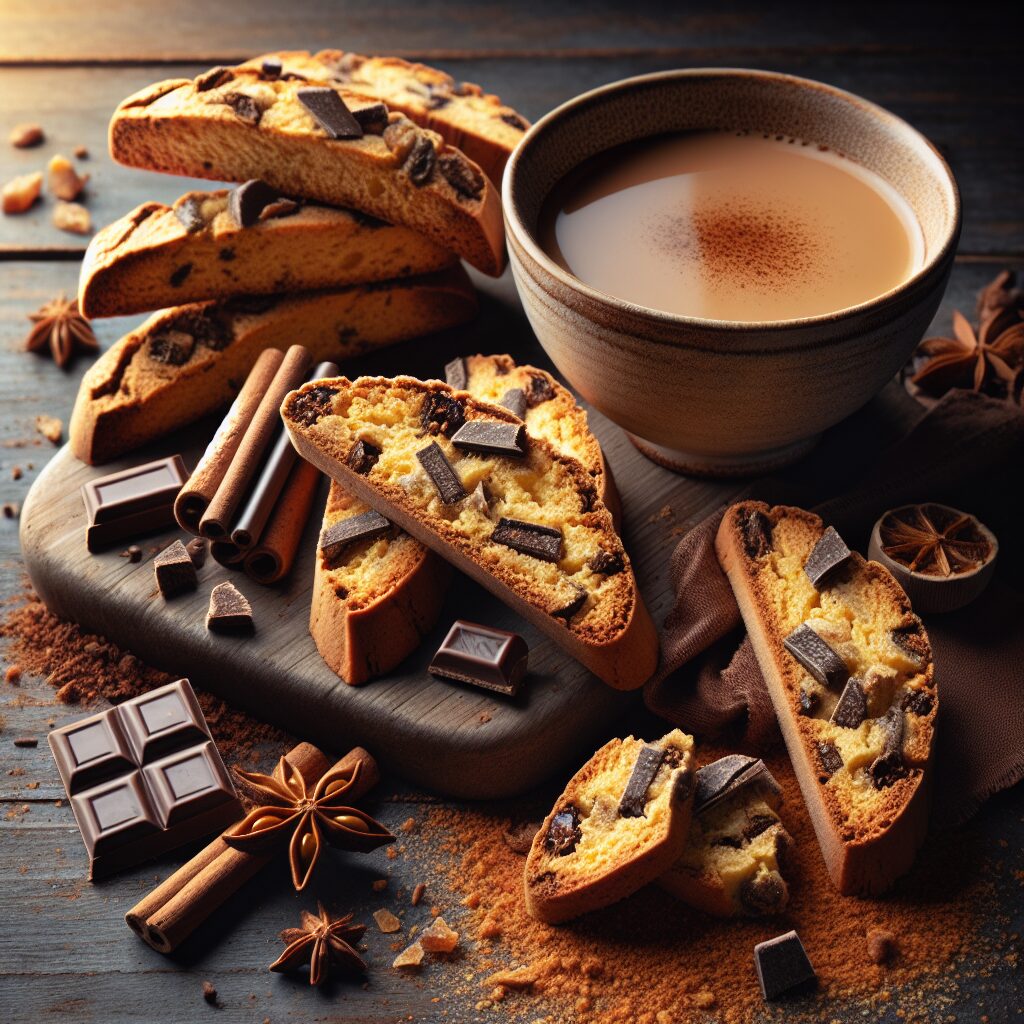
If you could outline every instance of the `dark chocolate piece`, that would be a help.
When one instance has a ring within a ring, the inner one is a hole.
[[[525,392],[520,388],[515,388],[507,391],[501,399],[500,404],[521,419],[525,419],[527,408],[527,402]]]
[[[776,999],[783,995],[809,990],[816,986],[817,978],[796,930],[757,944],[754,949],[756,970],[762,993],[766,1001]]]
[[[419,134],[409,153],[404,165],[404,170],[414,185],[421,186],[425,184],[432,178],[436,162],[436,154],[432,140],[426,134]]]
[[[377,462],[381,454],[381,450],[369,442],[358,439],[351,449],[346,459],[346,465],[355,472],[362,475],[367,474]]]
[[[297,90],[296,96],[317,123],[331,139],[360,139],[364,133],[359,121],[355,118],[340,96],[334,89],[327,87],[308,87]]]
[[[350,545],[359,541],[374,539],[386,533],[391,527],[390,521],[372,509],[366,512],[340,520],[322,531],[319,544],[324,558],[330,562],[334,561]]]
[[[83,485],[82,493],[87,515],[86,541],[89,552],[101,551],[124,540],[166,528],[174,524],[173,505],[178,492],[188,479],[182,458],[175,455],[95,479]]]
[[[233,73],[230,68],[222,66],[217,66],[197,77],[193,83],[197,92],[207,91],[212,88],[217,88],[233,78]]]
[[[454,679],[511,696],[516,695],[528,669],[528,647],[522,637],[515,633],[458,620],[452,626],[430,664],[428,671],[433,675]]]
[[[527,404],[530,408],[555,398],[555,392],[548,378],[544,375],[532,372],[529,376],[529,382],[525,390],[525,395]]]
[[[526,453],[525,425],[506,423],[494,420],[471,420],[464,423],[451,438],[453,445],[463,450],[514,457],[523,457]]]
[[[437,392],[431,392],[425,398],[421,413],[421,422],[424,432],[432,434],[442,433],[449,438],[465,423],[465,412],[463,404],[449,395]]]
[[[560,531],[553,528],[509,518],[501,517],[491,536],[492,541],[502,544],[522,553],[553,563],[558,562],[561,556],[562,536]]]
[[[804,622],[783,641],[786,650],[819,682],[832,689],[838,689],[844,685],[849,675],[845,662],[814,629]]]
[[[767,516],[759,510],[748,510],[742,515],[740,527],[744,550],[749,558],[759,558],[771,551],[771,523]]]
[[[183,202],[174,206],[173,211],[176,217],[188,233],[193,233],[202,229],[205,225],[205,221],[201,214],[201,202],[194,197],[189,197]]]
[[[582,837],[579,825],[579,813],[575,806],[568,805],[553,816],[544,841],[545,849],[559,857],[574,852],[577,845]]]
[[[262,71],[265,76],[269,78],[277,78],[282,74],[283,68],[283,64],[280,58],[274,57],[268,57],[262,61]]]
[[[142,549],[136,545],[130,545],[125,551],[121,552],[120,557],[126,558],[132,564],[138,563],[142,557]]]
[[[195,565],[181,540],[176,540],[156,556],[153,561],[155,576],[158,588],[167,600],[188,591],[197,589],[198,581]]]
[[[619,803],[618,812],[620,817],[643,817],[647,791],[656,776],[664,758],[664,749],[654,745],[644,745],[639,752]]]
[[[428,447],[417,452],[417,458],[436,488],[443,504],[454,504],[465,498],[467,494],[458,475],[437,442],[432,442]]]
[[[221,829],[240,818],[243,812],[188,680],[182,679],[50,733],[48,741],[89,855],[91,879],[107,876]]]
[[[799,692],[799,714],[806,716],[812,715],[820,703],[820,699],[818,694],[807,690],[802,686]]]
[[[733,753],[704,766],[696,772],[696,790],[694,798],[693,814],[699,814],[714,806],[742,787],[754,784],[761,785],[776,793],[780,791],[780,787],[761,759]]]
[[[213,632],[225,634],[251,634],[254,629],[251,605],[242,593],[228,580],[214,587],[211,593],[206,622],[207,629]]]
[[[241,227],[248,227],[257,223],[264,208],[279,198],[280,194],[276,189],[259,179],[252,179],[230,191],[228,198],[228,210],[233,220]]]
[[[202,568],[205,563],[207,555],[207,540],[199,537],[195,537],[184,545],[196,569]]]
[[[445,379],[448,385],[456,390],[465,390],[468,383],[468,374],[465,359],[458,357],[445,365]]]
[[[252,96],[239,92],[232,92],[224,95],[223,102],[230,107],[241,120],[252,126],[258,125],[262,116],[262,110]]]
[[[867,769],[876,789],[883,789],[904,776],[906,772],[902,754],[902,746],[904,730],[904,721],[902,709],[892,706],[878,722],[885,731],[882,752]]]
[[[573,580],[567,580],[567,582],[573,590],[573,595],[564,605],[551,611],[553,616],[570,620],[580,609],[586,601],[588,595],[586,589]]]
[[[589,565],[594,572],[608,576],[616,574],[624,570],[625,564],[622,552],[610,552],[601,548],[590,560]]]
[[[384,103],[376,103],[369,106],[352,111],[353,116],[360,126],[365,134],[381,135],[388,124],[388,109]]]
[[[316,425],[320,419],[332,412],[332,400],[338,391],[326,385],[317,385],[298,394],[292,402],[288,411],[291,418],[300,424],[309,427]]]
[[[820,781],[825,782],[835,773],[845,766],[841,755],[834,743],[828,740],[817,742],[817,751],[823,774],[819,777]]]
[[[782,910],[787,900],[788,895],[783,883],[776,873],[746,879],[741,883],[738,893],[739,902],[748,913],[757,916],[777,914]]]
[[[193,264],[190,261],[177,267],[172,273],[169,278],[169,284],[173,287],[178,287],[182,285],[189,276],[193,268]]]
[[[451,152],[441,155],[436,162],[440,173],[461,199],[475,200],[480,198],[484,190],[486,182],[482,173],[459,154]]]
[[[154,361],[172,366],[182,366],[190,359],[195,349],[196,341],[194,335],[167,326],[151,338],[148,345],[148,351],[150,356]]]
[[[831,723],[844,728],[855,729],[867,718],[867,703],[865,693],[861,681],[852,676],[848,681],[832,714]]]
[[[805,562],[804,571],[814,588],[820,590],[823,582],[836,570],[847,562],[851,557],[851,552],[836,530],[830,526],[823,533]]]
[[[900,704],[901,708],[920,716],[927,715],[933,707],[934,699],[931,693],[923,689],[911,688],[904,693]]]
[[[755,838],[762,834],[777,823],[778,819],[769,815],[761,814],[750,818],[747,825],[743,830],[743,837],[744,841],[749,842]]]
[[[910,626],[894,629],[890,633],[890,637],[893,643],[906,655],[917,662],[919,666],[923,665],[929,654],[928,643],[921,630],[920,620],[916,620]]]
[[[529,128],[529,122],[520,115],[511,110],[500,114],[500,119],[509,126],[524,132]]]

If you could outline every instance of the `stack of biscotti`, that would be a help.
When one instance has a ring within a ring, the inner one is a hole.
[[[69,433],[74,453],[87,462],[103,462],[214,411],[231,399],[261,350],[301,340],[318,359],[340,360],[375,347],[454,326],[475,314],[475,294],[459,258],[492,276],[503,272],[505,257],[500,201],[493,181],[457,144],[487,155],[492,176],[513,147],[526,122],[475,87],[458,87],[439,71],[382,58],[289,54],[155,84],[120,103],[109,128],[112,157],[133,167],[240,183],[235,189],[185,193],[171,206],[146,202],[96,235],[86,253],[80,281],[79,307],[90,317],[161,311],[112,347],[83,380]],[[350,88],[338,67],[357,62],[366,69]],[[427,83],[447,100],[422,100]],[[427,126],[425,104],[435,107]]]

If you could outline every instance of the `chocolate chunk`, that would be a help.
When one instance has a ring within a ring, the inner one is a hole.
[[[206,622],[207,629],[216,633],[243,635],[253,633],[254,627],[251,604],[231,582],[225,581],[214,587],[211,593]]]
[[[440,392],[430,392],[424,400],[421,412],[421,423],[424,431],[431,434],[442,433],[449,438],[465,423],[465,412],[463,403],[448,395]]]
[[[388,125],[388,108],[382,103],[377,103],[351,112],[353,116],[365,134],[381,135]]]
[[[804,571],[814,588],[820,590],[823,582],[851,558],[851,552],[834,528],[830,526],[823,533],[805,562]]]
[[[276,218],[283,218],[294,214],[300,209],[301,205],[298,201],[285,197],[281,197],[269,203],[260,211],[259,218],[260,221],[265,221]]]
[[[902,746],[904,730],[903,710],[892,706],[878,722],[884,731],[883,750],[867,769],[876,789],[883,789],[906,775],[902,752]]]
[[[526,455],[526,444],[525,427],[521,424],[513,424],[489,420],[472,420],[464,423],[451,438],[453,445],[463,450],[518,458]]]
[[[279,192],[268,184],[258,179],[252,179],[230,191],[228,198],[228,211],[235,223],[244,228],[257,223],[264,208],[279,198]]]
[[[223,102],[229,106],[241,120],[253,126],[257,126],[262,116],[262,110],[252,97],[237,91],[224,95]]]
[[[269,57],[263,60],[261,68],[263,75],[269,78],[277,78],[282,74],[283,68],[283,64],[280,58],[274,57]]]
[[[528,648],[522,637],[514,633],[465,621],[459,619],[453,625],[431,662],[428,671],[433,675],[453,679],[510,696],[517,694],[528,668]]]
[[[485,516],[489,516],[490,512],[490,502],[488,494],[483,481],[479,481],[476,488],[471,493],[467,499],[467,504],[476,509]]]
[[[437,164],[441,174],[452,187],[460,198],[475,200],[481,196],[485,187],[485,180],[483,174],[460,155],[455,153],[447,153],[440,156]]]
[[[296,94],[297,98],[330,139],[357,139],[363,136],[363,129],[344,102],[340,95],[331,87],[310,87],[299,89]]]
[[[296,423],[308,427],[314,426],[323,417],[331,413],[332,405],[332,400],[337,391],[333,388],[323,385],[317,385],[310,389],[302,391],[292,400],[289,411],[289,415]]]
[[[261,314],[273,308],[278,302],[277,296],[271,295],[243,295],[230,298],[222,304],[222,308],[230,314],[249,315]]]
[[[579,825],[579,812],[574,806],[569,805],[556,813],[553,817],[547,831],[544,842],[546,850],[558,856],[562,856],[574,852],[582,837]]]
[[[749,913],[756,916],[777,914],[782,910],[787,900],[788,894],[782,881],[776,873],[765,873],[753,878],[746,879],[741,883],[738,893],[739,903]]]
[[[343,519],[324,529],[320,537],[319,546],[325,558],[330,562],[334,561],[348,546],[359,541],[374,539],[390,530],[391,522],[373,509],[363,513]]]
[[[775,999],[783,995],[805,991],[815,987],[817,983],[817,977],[796,931],[791,931],[777,937],[757,944],[754,949],[756,970],[763,997],[766,1001]]]
[[[906,655],[922,666],[930,654],[928,642],[922,632],[920,620],[916,620],[909,625],[895,629],[890,632],[890,637],[893,643]]]
[[[512,111],[507,111],[500,114],[500,119],[509,126],[521,131],[526,131],[529,127],[529,122],[525,120],[522,116]]]
[[[656,776],[664,758],[664,749],[653,745],[644,745],[639,752],[619,803],[618,812],[620,817],[643,817],[647,791]]]
[[[927,715],[932,709],[934,702],[933,696],[927,690],[916,688],[910,688],[903,694],[900,704],[901,708],[919,716]]]
[[[404,169],[413,184],[420,186],[427,183],[431,178],[435,169],[436,156],[432,140],[427,136],[421,134],[416,140],[404,164]]]
[[[853,729],[859,727],[867,717],[867,703],[865,694],[862,684],[857,678],[851,677],[848,681],[834,710],[830,720],[832,724],[845,728]]]
[[[193,233],[202,229],[206,225],[201,213],[201,202],[194,197],[190,197],[175,205],[173,211],[176,217],[188,233]]]
[[[824,775],[819,781],[825,782],[836,772],[845,766],[842,757],[834,743],[830,741],[819,741],[817,745],[817,752]]]
[[[458,357],[445,365],[445,378],[448,385],[455,390],[466,390],[468,383],[468,373],[465,359]]]
[[[712,845],[734,849],[742,849],[742,841],[735,836],[723,835],[714,839]]]
[[[607,576],[614,575],[625,570],[624,556],[622,552],[610,552],[604,549],[599,549],[597,553],[590,559],[589,566],[595,572]]]
[[[428,447],[417,452],[416,457],[434,484],[443,503],[448,505],[456,503],[465,498],[467,494],[458,475],[437,442],[432,442]]]
[[[506,408],[521,419],[525,419],[527,408],[527,401],[525,392],[520,388],[515,388],[507,391],[503,396],[499,404]]]
[[[206,539],[196,537],[189,541],[185,546],[194,565],[198,569],[203,567],[206,560],[208,548]]]
[[[761,785],[774,792],[780,792],[780,787],[761,759],[733,753],[703,767],[696,772],[696,786],[693,814],[703,813],[742,787],[755,784]]]
[[[181,265],[174,270],[170,276],[169,283],[172,287],[178,287],[183,284],[190,274],[194,265],[190,262]]]
[[[744,550],[749,558],[758,558],[763,556],[771,550],[771,522],[763,512],[756,510],[745,510],[741,516],[740,527]]]
[[[525,390],[525,396],[528,407],[533,407],[555,398],[555,392],[548,377],[539,373],[530,373],[529,382]]]
[[[197,92],[203,92],[220,86],[233,79],[233,73],[230,68],[222,66],[217,66],[197,77],[194,82],[194,87]]]
[[[221,315],[217,307],[210,307],[200,310],[186,308],[180,313],[164,320],[161,328],[162,332],[175,331],[189,335],[197,342],[214,351],[220,351],[227,347],[233,339],[233,334],[230,326]]]
[[[845,662],[813,628],[804,622],[783,641],[786,649],[817,681],[830,688],[837,689],[844,685],[849,675]]]
[[[820,701],[818,694],[807,690],[802,686],[799,691],[799,714],[806,716],[812,715],[819,705]]]
[[[173,366],[182,366],[190,359],[195,349],[196,339],[191,335],[184,332],[171,329],[166,329],[155,335],[150,340],[148,346],[148,355],[156,362]]]
[[[550,613],[555,617],[562,618],[568,621],[580,610],[585,603],[588,595],[586,589],[571,579],[567,581],[573,591],[573,596],[568,600],[566,604],[559,608],[553,609]]]
[[[153,562],[156,581],[159,589],[165,598],[169,599],[187,591],[196,589],[198,582],[195,566],[184,544],[180,540],[176,540],[156,556]]]
[[[378,461],[382,450],[365,440],[357,440],[351,449],[346,459],[346,465],[361,476],[367,474]]]
[[[756,815],[749,819],[747,826],[743,829],[743,838],[747,843],[762,834],[777,823],[778,819],[772,816],[761,814],[763,815]]]
[[[509,547],[522,553],[550,562],[558,562],[561,556],[562,536],[559,530],[518,520],[502,517],[491,536],[491,540]]]
[[[129,563],[135,564],[141,561],[142,555],[142,549],[137,545],[130,545],[125,551],[121,552],[120,557],[126,558]]]

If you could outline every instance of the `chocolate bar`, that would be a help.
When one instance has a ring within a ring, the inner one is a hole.
[[[361,138],[363,134],[362,128],[340,96],[334,89],[325,87],[300,88],[296,94],[297,98],[330,139],[350,139]]]
[[[511,696],[515,696],[528,668],[528,648],[522,637],[515,633],[458,620],[453,625],[427,670],[433,675],[454,679]]]
[[[333,561],[351,544],[364,540],[375,539],[388,531],[391,527],[390,521],[372,509],[366,512],[344,519],[323,530],[320,537],[320,548],[326,560]]]
[[[502,544],[522,553],[550,562],[558,562],[561,556],[562,536],[559,530],[544,526],[505,517],[501,517],[491,536],[492,541]]]
[[[813,586],[819,590],[826,579],[851,558],[851,552],[834,527],[827,527],[808,557],[803,569]]]
[[[831,723],[841,727],[853,729],[859,727],[867,716],[867,704],[864,689],[859,680],[855,678],[850,678],[845,687],[831,717]]]
[[[817,977],[796,931],[791,931],[784,934],[757,944],[754,948],[756,969],[764,1000],[773,1000],[783,995],[807,990],[816,986]]]
[[[467,496],[460,478],[440,447],[436,442],[432,442],[428,447],[417,452],[417,458],[435,486],[443,504],[453,504],[462,500]]]
[[[518,457],[524,456],[526,451],[525,426],[486,420],[473,420],[465,422],[452,437],[452,445],[467,451]]]
[[[696,786],[693,809],[694,814],[702,813],[732,794],[741,787],[753,784],[759,784],[777,793],[780,787],[762,760],[742,754],[732,754],[721,758],[699,769],[696,774]]]
[[[181,456],[174,455],[96,479],[83,485],[82,493],[87,515],[86,543],[88,551],[95,553],[128,539],[161,530],[174,524],[174,500],[188,477]]]
[[[845,684],[849,674],[844,661],[812,627],[804,623],[783,640],[784,647],[817,681],[830,688],[837,689]]]
[[[652,745],[646,745],[640,750],[620,801],[618,812],[620,817],[643,817],[647,791],[657,774],[665,755],[664,748]]]
[[[455,390],[466,390],[468,382],[468,375],[465,359],[458,357],[445,365],[445,379],[447,384]]]
[[[49,744],[90,858],[89,879],[108,876],[220,829],[242,817],[241,806],[188,679],[181,679],[48,734]]]

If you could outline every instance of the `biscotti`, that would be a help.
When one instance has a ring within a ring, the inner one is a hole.
[[[125,315],[200,301],[225,299],[235,296],[307,291],[428,273],[454,265],[456,256],[408,227],[390,225],[361,213],[281,197],[257,180],[234,191],[188,192],[171,206],[147,202],[96,234],[86,250],[79,279],[79,309],[88,317]]]
[[[368,57],[336,50],[324,50],[315,54],[299,51],[265,54],[244,64],[269,77],[298,76],[312,82],[334,83],[379,100],[421,125],[437,132],[477,163],[496,184],[500,184],[505,163],[530,124],[522,115],[473,83],[455,81],[450,75],[435,68],[393,57]]]
[[[322,379],[289,394],[282,406],[282,415],[298,452],[354,494],[500,597],[606,682],[619,689],[637,688],[653,673],[658,657],[657,634],[637,589],[629,559],[587,470],[544,440],[528,436],[520,419],[507,411],[478,401],[439,382],[401,378]]]
[[[75,456],[89,463],[103,463],[228,405],[263,349],[286,346],[300,338],[315,360],[339,360],[380,346],[460,324],[472,318],[476,310],[476,295],[461,266],[432,275],[282,298],[258,297],[190,305],[160,311],[113,345],[86,373],[81,383],[70,425],[70,442]]]
[[[659,877],[681,855],[689,829],[694,786],[692,737],[675,730],[651,744],[631,737],[606,743],[571,779],[534,838],[525,866],[524,887],[526,909],[534,918],[557,924],[619,901]]]
[[[781,789],[761,761],[739,755],[730,755],[699,770],[691,824],[683,854],[658,881],[661,886],[687,904],[715,916],[766,916],[782,912],[789,901],[789,889],[783,874],[793,842],[777,814],[782,800]],[[721,793],[703,802],[702,778],[708,774],[721,779]]]
[[[289,196],[301,196],[335,206],[353,208],[425,234],[444,249],[453,251],[486,274],[499,275],[505,264],[503,224],[499,194],[480,168],[439,136],[371,98],[327,84],[312,85],[293,78],[268,78],[252,68],[214,68],[193,80],[175,79],[157,83],[124,100],[116,110],[109,129],[110,154],[122,164],[163,172],[237,182],[260,179]]]
[[[347,493],[337,482],[331,482],[316,563],[309,630],[324,661],[348,684],[358,685],[397,666],[417,646],[439,616],[451,573],[447,563],[406,533],[392,526],[381,532],[352,530],[338,539],[338,526],[347,526],[370,512],[369,507]]]
[[[727,509],[716,539],[717,554],[733,588],[769,690],[826,865],[836,886],[845,894],[876,894],[909,869],[926,830],[929,763],[933,745],[937,700],[929,640],[903,591],[884,568],[848,550],[838,535],[815,515],[799,509],[744,502]]]

